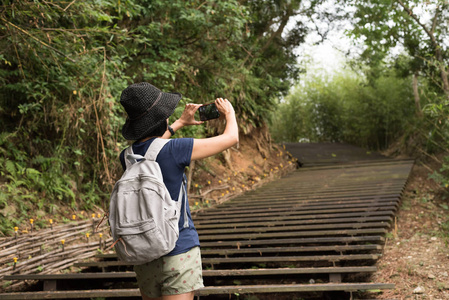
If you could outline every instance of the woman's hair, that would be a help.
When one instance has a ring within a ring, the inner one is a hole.
[[[146,134],[139,139],[143,139],[147,137],[152,137],[154,136],[159,137],[163,135],[166,131],[167,129],[167,125],[168,125],[166,120],[164,120],[155,127],[152,131],[145,133]]]

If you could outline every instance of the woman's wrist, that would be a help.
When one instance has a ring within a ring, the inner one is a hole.
[[[167,126],[169,133],[170,131],[170,133],[172,137],[175,133],[174,129],[169,125]]]
[[[177,120],[173,123],[170,125],[169,125],[173,130],[175,132],[185,126],[182,121],[180,121],[179,119]]]
[[[234,111],[230,111],[225,114],[225,119],[227,120],[231,119],[235,119],[235,113]]]

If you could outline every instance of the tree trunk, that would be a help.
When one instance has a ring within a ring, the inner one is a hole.
[[[443,88],[446,95],[449,100],[449,84],[448,73],[445,68],[443,64],[440,68],[441,75],[443,83]]]
[[[193,171],[195,167],[195,160],[191,161],[188,171],[187,180],[187,185],[186,190],[187,188],[187,193],[189,193],[191,185],[193,175]]]
[[[418,72],[415,72],[413,75],[413,90],[415,103],[417,116],[420,118],[422,118],[423,114],[420,103],[420,99],[418,87]]]
[[[409,7],[406,6],[402,0],[397,0],[397,1],[409,15],[410,17],[414,19],[417,24],[423,29],[430,39],[435,52],[435,57],[439,65],[440,74],[442,79],[442,84],[443,84],[442,88],[447,98],[449,98],[449,85],[448,72],[446,69],[445,62],[443,57],[443,53],[441,51],[441,47],[438,42],[435,36],[435,28],[438,21],[438,18],[440,14],[439,6],[437,7],[433,21],[432,27],[430,29],[424,24],[418,18]]]

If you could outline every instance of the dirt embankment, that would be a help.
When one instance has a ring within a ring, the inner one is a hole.
[[[257,188],[257,187],[282,176],[292,171],[297,168],[297,161],[285,149],[282,145],[278,145],[273,143],[269,134],[268,130],[265,126],[264,128],[253,128],[248,134],[240,135],[240,143],[236,146],[216,156],[192,163],[188,171],[190,180],[188,185],[189,187],[189,198],[193,210],[221,203],[246,191]]]
[[[394,283],[396,288],[390,291],[385,291],[380,294],[370,296],[369,298],[386,299],[449,299],[449,194],[428,177],[431,171],[440,168],[435,164],[417,161],[410,176],[409,181],[403,195],[402,202],[386,243],[383,256],[378,262],[378,270],[372,281]]]

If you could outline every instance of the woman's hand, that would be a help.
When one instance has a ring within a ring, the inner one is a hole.
[[[185,108],[180,118],[177,120],[170,126],[173,130],[175,132],[185,126],[192,125],[199,125],[203,123],[203,121],[196,121],[194,117],[195,113],[201,105],[199,104],[186,104]],[[172,135],[169,130],[167,130],[162,137],[163,138],[167,139],[171,137]],[[167,121],[168,123],[168,118]]]
[[[203,121],[199,121],[195,120],[194,116],[196,112],[201,105],[199,104],[186,104],[185,108],[181,116],[178,120],[179,121],[181,126],[195,125],[199,125],[203,123]]]
[[[233,107],[231,103],[226,99],[221,98],[217,98],[215,101],[215,103],[219,112],[220,112],[220,119],[224,119],[228,117],[229,116],[234,116],[235,114],[234,108]]]
[[[234,109],[232,105],[227,99],[218,98],[214,101],[220,113],[220,118],[226,118],[226,126],[224,132],[220,135],[208,138],[198,139],[194,139],[194,142],[192,151],[191,160],[196,160],[208,157],[219,153],[233,146],[239,142],[239,131],[235,115]]]

